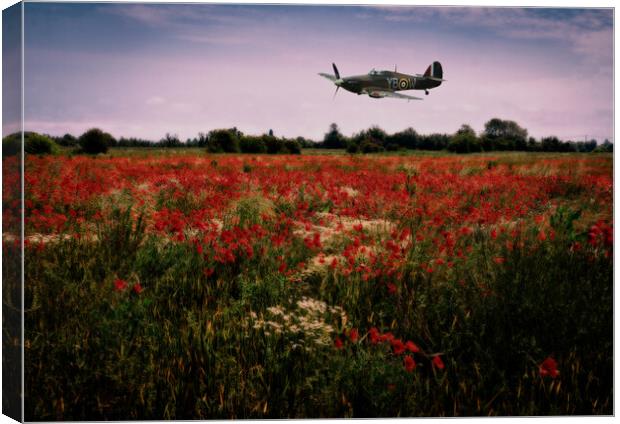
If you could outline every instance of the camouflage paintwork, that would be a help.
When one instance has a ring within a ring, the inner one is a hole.
[[[443,71],[440,62],[435,62],[429,66],[424,74],[409,75],[395,71],[388,71],[384,70],[378,71],[373,69],[367,74],[344,77],[340,77],[337,67],[333,65],[335,74],[334,76],[327,74],[318,74],[333,81],[337,86],[349,91],[360,95],[365,94],[375,98],[390,96],[395,92],[407,90],[424,90],[428,95],[428,90],[440,86],[443,80]],[[398,97],[418,99],[414,97],[409,97],[402,95],[394,95],[394,97]]]

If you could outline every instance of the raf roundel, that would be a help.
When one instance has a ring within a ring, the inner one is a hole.
[[[404,94],[400,91],[409,90],[423,90],[428,95],[430,89],[440,86],[445,81],[443,78],[443,71],[439,62],[435,61],[429,66],[424,74],[420,74],[410,75],[396,72],[396,66],[393,71],[382,70],[380,71],[373,69],[366,74],[354,75],[347,77],[341,75],[335,63],[332,63],[334,74],[323,73],[319,73],[320,76],[330,80],[336,87],[334,98],[340,88],[359,95],[363,94],[373,98],[380,98],[389,97],[410,100],[422,100],[422,98]]]

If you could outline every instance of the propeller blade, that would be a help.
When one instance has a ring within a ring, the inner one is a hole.
[[[335,75],[337,79],[340,79],[340,75],[338,70],[335,64],[336,63],[332,63],[333,68]]]
[[[334,100],[338,91],[340,87],[341,86],[337,86],[337,87],[334,94],[333,99]]]

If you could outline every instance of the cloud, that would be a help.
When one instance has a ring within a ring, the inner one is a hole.
[[[258,10],[247,7],[237,7],[225,5],[187,4],[118,4],[110,6],[100,6],[99,12],[115,14],[154,27],[175,27],[180,29],[187,25],[201,27],[210,24],[242,24],[256,21],[260,14]]]
[[[366,8],[366,13],[358,14],[358,18],[364,19],[373,18],[373,11],[387,21],[400,22],[430,23],[434,25],[444,25],[449,28],[485,30],[499,36],[517,40],[544,40],[568,44],[574,52],[579,54],[587,61],[594,61],[599,65],[606,64],[610,66],[612,62],[613,17],[611,9],[562,9],[540,8],[515,8],[499,7],[495,8],[475,7],[404,7],[388,6]]]
[[[226,35],[220,34],[205,34],[203,30],[202,33],[182,33],[177,36],[178,39],[192,42],[202,44],[225,45],[244,45],[253,41],[252,37],[248,35],[247,36],[239,34]]]

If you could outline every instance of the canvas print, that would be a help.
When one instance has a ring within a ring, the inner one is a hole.
[[[613,8],[446,7],[370,5],[22,2],[3,10],[3,413],[17,420],[41,421],[613,415]]]

